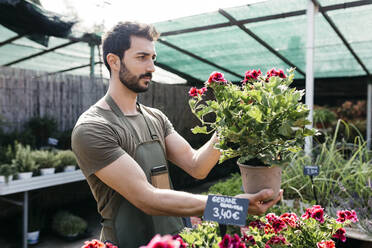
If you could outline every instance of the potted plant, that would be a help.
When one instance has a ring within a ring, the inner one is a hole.
[[[52,223],[52,227],[55,232],[62,237],[68,239],[72,240],[76,238],[87,230],[87,222],[83,219],[80,217],[66,211],[58,211],[53,218]]]
[[[29,213],[28,225],[28,229],[27,238],[28,244],[33,245],[38,243],[39,242],[40,232],[43,227],[45,219],[45,215],[41,209],[36,207],[31,207]]]
[[[55,169],[59,164],[59,159],[52,151],[44,150],[35,150],[37,151],[32,151],[32,156],[35,161],[35,162],[39,167],[41,175],[55,174]]]
[[[32,173],[36,170],[38,169],[38,165],[35,162],[34,158],[32,157],[32,153],[31,149],[29,145],[25,146],[24,146],[20,143],[15,142],[15,156],[13,160],[12,158],[12,163],[16,168],[18,172],[18,179],[28,179],[32,177]]]
[[[0,183],[4,183],[5,182],[7,183],[13,179],[13,177],[16,173],[16,168],[11,164],[0,164]]]
[[[270,69],[266,75],[262,75],[260,70],[250,70],[246,72],[244,80],[238,84],[231,83],[224,78],[222,73],[216,72],[212,73],[202,89],[190,88],[189,95],[193,97],[188,101],[192,112],[200,121],[203,126],[197,126],[192,129],[193,134],[202,133],[207,134],[215,131],[219,140],[214,146],[221,151],[220,163],[232,157],[239,157],[238,162],[241,172],[245,193],[255,193],[264,188],[273,188],[275,193],[279,193],[282,168],[289,164],[292,154],[301,150],[304,143],[305,137],[314,135],[316,130],[305,127],[311,122],[307,120],[309,109],[301,101],[304,91],[289,87],[294,77],[294,69],[288,70],[288,76],[281,70]],[[206,100],[202,99],[207,88],[212,89],[215,100]],[[214,117],[214,121],[210,121],[211,113]]]
[[[333,123],[337,120],[337,116],[336,113],[335,113],[329,109],[324,107],[318,107],[314,109],[314,113],[313,118],[315,126],[320,129],[326,129],[330,127],[332,123]]]
[[[76,168],[76,164],[77,164],[75,155],[74,154],[71,150],[62,150],[57,152],[56,157],[58,159],[59,163],[59,167],[62,168],[66,172],[70,171],[74,171]]]

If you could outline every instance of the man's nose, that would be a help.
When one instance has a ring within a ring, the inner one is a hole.
[[[155,72],[155,64],[153,60],[151,60],[148,64],[147,71],[152,73]]]

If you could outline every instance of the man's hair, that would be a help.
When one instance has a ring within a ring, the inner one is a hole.
[[[156,41],[159,36],[159,34],[156,30],[152,25],[144,24],[136,22],[120,22],[106,33],[102,41],[103,57],[105,65],[109,71],[111,76],[111,69],[108,63],[106,58],[108,53],[112,53],[118,56],[122,60],[125,51],[129,49],[131,45],[131,36],[133,36],[145,38],[151,41]]]

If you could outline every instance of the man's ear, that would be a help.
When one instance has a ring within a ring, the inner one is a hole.
[[[120,58],[116,55],[112,53],[108,53],[106,57],[107,62],[109,65],[111,69],[111,72],[115,71],[119,71],[120,69]]]

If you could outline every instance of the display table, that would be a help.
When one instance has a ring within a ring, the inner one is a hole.
[[[23,244],[22,248],[27,248],[28,217],[28,193],[29,191],[48,187],[80,181],[85,180],[85,178],[80,169],[72,172],[64,172],[48,175],[39,176],[33,177],[29,179],[23,180],[14,180],[7,183],[0,183],[0,199],[23,207],[23,238],[22,242]],[[3,196],[23,192],[23,201],[17,201],[9,199]]]
[[[350,238],[356,239],[361,241],[361,245],[360,248],[371,248],[372,246],[372,235],[370,235],[358,229],[354,228],[347,228],[346,226],[346,236]]]

